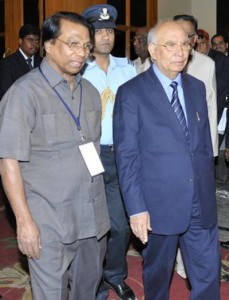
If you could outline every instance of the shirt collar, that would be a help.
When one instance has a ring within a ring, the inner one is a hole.
[[[30,58],[32,59],[32,63],[33,65],[34,55],[30,57],[25,54],[21,48],[19,48],[20,53],[22,54],[26,61],[29,57]]]
[[[85,67],[89,70],[92,69],[99,66],[98,65],[95,58],[93,61],[88,60],[87,62],[87,66]],[[109,56],[109,68],[113,68],[116,67],[116,63],[114,58],[110,53]]]
[[[176,81],[178,84],[178,86],[182,86],[181,83],[181,73],[179,73],[177,77],[172,80],[166,76],[161,72],[155,62],[153,65],[153,69],[155,73],[162,85],[164,89],[167,89],[170,85],[172,81]]]
[[[46,58],[43,58],[43,59],[40,66],[41,70],[44,75],[48,80],[51,87],[54,88],[65,80],[60,74],[55,71],[47,61]],[[79,72],[75,77],[75,86],[77,86],[81,79],[81,76]]]

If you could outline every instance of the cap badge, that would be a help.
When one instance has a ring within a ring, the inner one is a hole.
[[[100,14],[100,19],[98,20],[109,20],[110,16],[107,11],[107,8],[103,8]]]

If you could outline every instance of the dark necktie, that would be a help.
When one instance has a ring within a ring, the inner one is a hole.
[[[31,58],[27,58],[26,61],[28,65],[30,70],[34,69],[33,68],[32,63],[32,59]]]
[[[189,133],[186,121],[185,115],[183,111],[182,107],[179,100],[177,87],[178,83],[175,81],[173,81],[170,85],[173,89],[171,104],[173,109],[180,124],[182,128],[184,133],[187,140],[188,142],[189,140]]]

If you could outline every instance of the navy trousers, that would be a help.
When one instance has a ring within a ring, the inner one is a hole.
[[[208,229],[204,229],[201,224],[197,200],[193,202],[192,215],[189,227],[187,231],[180,235],[173,235],[169,236],[150,234],[147,246],[143,251],[143,279],[145,294],[145,300],[169,300],[169,288],[177,251],[178,244],[179,244],[188,277],[192,288],[191,291],[190,300],[220,300],[220,257],[218,231],[217,223],[214,227]]]
[[[127,217],[124,206],[123,200],[120,191],[115,160],[114,151],[113,147],[101,145],[101,159],[105,170],[104,177],[106,196],[110,220],[111,224],[111,228],[108,234],[108,238],[107,247],[106,257],[104,267],[104,279],[111,283],[118,284],[122,284],[127,275],[127,267],[126,254],[130,239],[130,230]],[[108,294],[108,289],[102,283],[100,288],[99,293],[103,292],[103,295]],[[106,299],[106,297],[101,297],[98,295],[97,299]],[[106,293],[103,291],[106,290]]]

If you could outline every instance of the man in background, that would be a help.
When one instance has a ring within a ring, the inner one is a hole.
[[[39,66],[41,62],[42,58],[38,54],[39,49],[40,45],[40,29],[35,25],[29,24],[25,24],[20,28],[19,33],[19,48],[16,52],[9,56],[8,56],[0,61],[0,101],[3,96],[8,89],[17,79],[31,70],[31,69]]]
[[[142,72],[142,67],[146,60],[150,62],[151,62],[150,57],[148,50],[147,36],[148,32],[148,28],[146,27],[140,27],[135,33],[134,39],[133,40],[133,44],[135,53],[137,56],[137,58],[133,61],[134,63],[138,74]]]
[[[215,63],[216,76],[217,92],[217,112],[218,124],[220,123],[223,112],[227,105],[227,97],[229,90],[229,61],[227,57],[222,53],[213,49],[211,49],[210,45],[210,41],[208,32],[202,29],[198,29],[196,33],[197,33],[197,39],[195,47],[196,51],[206,55],[213,59]],[[222,135],[221,133],[222,131],[219,131],[219,147],[223,139],[224,134],[225,126],[224,127]],[[226,116],[226,111],[225,114]]]
[[[113,289],[120,299],[125,300],[134,300],[135,296],[133,290],[124,282],[127,275],[127,267],[126,254],[130,239],[130,230],[124,205],[120,190],[115,160],[115,148],[113,144],[113,110],[116,94],[118,87],[135,76],[136,72],[134,65],[126,58],[118,58],[111,55],[111,52],[114,46],[117,11],[115,7],[105,4],[94,5],[85,10],[82,14],[93,26],[95,30],[95,43],[92,55],[95,59],[87,62],[88,64],[82,76],[90,81],[99,92],[101,98],[102,110],[101,120],[102,132],[100,141],[101,151],[101,159],[105,169],[104,178],[107,202],[111,224],[111,228],[108,237],[107,252],[104,267],[104,280],[101,284],[97,297],[98,300],[107,300],[109,288]]]
[[[183,14],[181,15],[177,15],[173,17],[174,20],[179,22],[188,34],[189,40],[192,45],[193,49],[191,50],[188,62],[186,66],[185,71],[189,74],[204,82],[206,90],[206,96],[211,135],[214,157],[218,157],[218,133],[217,126],[218,122],[217,113],[217,92],[216,83],[215,64],[213,60],[205,55],[198,52],[194,49],[198,37],[196,32],[198,27],[198,22],[194,17],[190,15]]]
[[[25,24],[20,28],[19,33],[19,48],[16,52],[11,55],[4,58],[0,62],[0,101],[5,93],[9,88],[17,79],[31,70],[31,69],[39,66],[41,62],[42,58],[37,54],[39,50],[40,42],[40,29],[35,25],[29,24]],[[5,196],[4,192],[2,188],[1,179],[0,181],[0,193],[2,196],[3,204],[5,205],[7,217],[10,224],[14,229],[16,227],[15,218],[13,214],[12,210]]]
[[[221,52],[227,56],[228,56],[228,43],[225,38],[224,35],[220,34],[216,34],[212,36],[211,41],[212,49],[213,49],[217,51]]]

